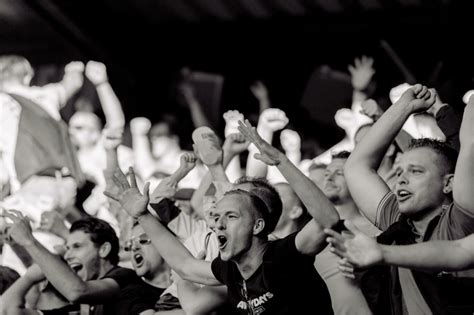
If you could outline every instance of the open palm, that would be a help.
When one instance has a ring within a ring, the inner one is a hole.
[[[247,119],[245,122],[239,121],[239,129],[240,133],[244,135],[246,139],[255,145],[260,152],[260,154],[255,154],[255,158],[263,162],[268,165],[279,165],[284,155],[282,153],[260,137],[256,130],[250,123]]]
[[[123,209],[132,217],[136,218],[147,212],[147,207],[149,200],[149,183],[146,183],[144,187],[144,194],[141,193],[137,186],[136,177],[133,168],[130,166],[130,184],[125,175],[118,167],[112,177],[117,193],[113,193],[105,191],[104,194],[108,197],[120,203]]]

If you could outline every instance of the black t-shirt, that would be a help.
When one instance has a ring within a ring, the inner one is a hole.
[[[333,314],[330,297],[326,285],[314,268],[314,257],[301,254],[296,248],[295,242],[296,232],[283,239],[270,242],[264,254],[262,264],[249,279],[244,281],[235,263],[222,261],[219,256],[212,263],[212,270],[215,277],[228,287],[228,300],[240,314],[273,314],[277,315],[290,314]]]
[[[151,285],[141,280],[141,283],[129,285],[123,291],[123,295],[129,302],[129,310],[130,314],[138,314],[146,310],[153,310],[156,303],[160,298],[161,294],[164,292],[165,288],[159,288]]]
[[[124,315],[137,314],[134,310],[134,306],[140,303],[146,303],[147,297],[143,295],[144,294],[137,289],[135,294],[133,290],[144,284],[142,280],[136,275],[135,271],[126,268],[114,267],[100,279],[110,278],[116,281],[120,288],[118,295],[108,300],[104,301],[104,303],[99,305],[90,305],[90,315]],[[153,307],[153,303],[150,308],[151,310]]]

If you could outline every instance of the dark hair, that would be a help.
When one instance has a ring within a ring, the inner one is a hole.
[[[333,160],[334,159],[348,159],[351,153],[351,152],[343,150],[344,151],[336,152],[331,154]]]
[[[16,281],[20,278],[20,275],[14,270],[8,267],[4,266],[0,266],[0,295],[1,295]]]
[[[409,150],[420,148],[429,148],[435,152],[444,159],[444,164],[440,166],[444,168],[445,174],[449,174],[454,173],[456,164],[457,156],[458,155],[457,151],[449,146],[446,142],[434,139],[428,138],[421,138],[417,139],[412,139],[409,146]]]
[[[267,238],[268,234],[274,229],[274,226],[271,226],[271,215],[269,209],[263,200],[256,194],[252,191],[247,191],[240,189],[236,189],[228,191],[223,196],[234,195],[242,195],[247,196],[252,206],[260,215],[264,219],[265,223],[264,229],[259,235]]]
[[[280,196],[277,190],[264,178],[254,178],[246,176],[243,176],[236,181],[235,184],[251,184],[255,187],[250,190],[250,191],[258,196],[265,204],[270,214],[267,218],[266,223],[269,229],[269,233],[273,231],[277,224],[281,215],[283,206]]]
[[[71,233],[75,231],[82,231],[87,234],[89,234],[92,242],[98,247],[107,242],[111,244],[111,250],[106,259],[110,261],[114,265],[118,264],[119,260],[119,241],[117,236],[115,232],[111,226],[105,221],[97,218],[90,217],[76,221],[71,225],[70,232]]]

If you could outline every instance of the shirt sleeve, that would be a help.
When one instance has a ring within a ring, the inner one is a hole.
[[[398,220],[399,216],[400,216],[397,199],[394,193],[390,191],[382,198],[377,208],[376,220],[375,224],[381,231],[385,231],[391,225]]]
[[[474,233],[474,216],[459,206],[454,203],[449,206],[449,207],[442,215],[440,219],[438,232],[437,239],[446,240],[454,240],[462,238],[473,233]]]
[[[211,269],[216,279],[220,282],[224,284],[227,284],[229,270],[228,265],[229,264],[221,260],[220,256],[219,256],[213,260],[211,264]]]
[[[103,279],[108,278],[115,280],[121,289],[127,286],[128,285],[133,284],[139,282],[139,278],[133,270],[126,268],[118,268],[108,273],[110,274],[105,275]]]

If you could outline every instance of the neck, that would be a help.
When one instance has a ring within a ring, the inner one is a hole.
[[[167,288],[170,284],[171,286],[171,279],[170,274],[171,272],[169,267],[160,268],[160,270],[157,270],[153,275],[143,277],[142,279],[146,282],[156,287],[163,288]]]
[[[254,236],[252,244],[249,250],[248,250],[243,254],[239,257],[233,260],[236,264],[243,278],[246,279],[250,278],[263,262],[263,256],[267,246],[268,241],[255,237]]]
[[[334,205],[339,215],[341,220],[352,220],[354,219],[362,216],[359,211],[359,210],[353,201],[351,200],[352,201],[342,202],[338,204],[334,203]]]
[[[422,239],[427,229],[429,223],[432,219],[438,215],[439,215],[443,208],[441,204],[440,206],[433,210],[427,211],[426,211],[422,214],[420,216],[414,217],[411,218],[411,221],[418,235],[419,235]]]
[[[112,264],[107,260],[101,259],[100,265],[100,269],[99,278],[101,278],[107,274],[111,269],[115,267],[113,264]]]

